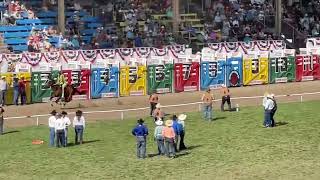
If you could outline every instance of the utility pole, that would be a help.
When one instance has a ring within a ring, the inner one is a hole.
[[[59,32],[61,32],[64,36],[65,32],[65,5],[64,0],[58,0],[58,24]]]
[[[173,32],[174,34],[178,34],[180,21],[180,0],[173,0],[172,2],[173,18]]]
[[[281,35],[282,21],[282,0],[275,0],[276,11],[275,22],[275,27],[277,35],[279,36]]]

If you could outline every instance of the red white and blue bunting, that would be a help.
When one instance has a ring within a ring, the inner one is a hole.
[[[159,48],[154,48],[152,49],[155,55],[158,56],[163,56],[167,55],[167,48],[157,49]]]
[[[79,59],[78,60],[79,55],[79,51],[77,50],[65,50],[60,52],[62,52],[62,57],[63,55],[64,59],[66,62],[71,61],[78,61]]]
[[[265,51],[274,50],[285,49],[285,43],[281,40],[262,40],[264,41],[260,41],[240,42],[231,42],[213,43],[209,43],[208,46],[211,49],[216,52],[227,52],[225,53],[240,52],[246,54],[247,54],[248,51]]]
[[[35,53],[32,52],[28,53],[24,53],[24,56],[26,60],[30,65],[34,66],[38,64],[39,64],[40,60],[41,62],[42,53]]]
[[[52,52],[47,52],[43,53],[43,56],[48,63],[57,63],[60,59],[60,51],[56,51]]]
[[[116,53],[116,50],[114,49],[100,49],[96,51],[100,52],[99,53],[102,59],[112,58],[115,57]]]
[[[151,48],[149,47],[138,47],[140,48],[135,48],[135,51],[138,56],[138,57],[142,57],[146,58],[149,57],[149,56],[151,52]]]
[[[97,55],[97,51],[95,50],[81,50],[81,54],[83,58],[85,61],[94,62],[96,59]]]
[[[16,62],[20,62],[22,59],[23,58],[23,54],[3,54],[2,57],[2,59],[5,59],[7,61]]]

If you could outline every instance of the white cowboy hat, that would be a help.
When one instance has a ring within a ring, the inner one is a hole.
[[[267,94],[268,99],[269,98],[273,98],[272,94]]]
[[[185,114],[181,114],[178,116],[178,120],[184,121],[187,117],[187,115]]]
[[[173,121],[171,120],[167,120],[165,123],[166,126],[168,127],[172,127],[173,123]]]
[[[161,106],[161,104],[159,103],[157,103],[156,108],[160,108]]]
[[[222,84],[221,87],[226,87],[226,85],[224,84]]]
[[[163,121],[162,120],[158,120],[154,123],[158,126],[162,126],[163,125]]]
[[[273,98],[276,96],[274,94],[270,94],[270,97]]]

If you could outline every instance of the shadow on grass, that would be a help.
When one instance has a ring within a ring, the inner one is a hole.
[[[88,141],[83,141],[83,144],[87,144],[101,141],[102,140],[92,140]],[[82,144],[68,143],[67,147],[78,146],[76,145],[80,145]]]
[[[280,126],[287,125],[289,123],[287,122],[283,122],[279,121],[281,122],[276,122],[276,126]]]
[[[188,148],[181,151],[190,150],[191,150],[204,146],[202,145],[193,145],[188,147],[186,147]]]
[[[185,152],[181,153],[176,154],[175,158],[176,157],[177,158],[189,155],[190,154],[192,153],[189,152]]]
[[[8,134],[21,132],[19,131],[16,130],[12,131],[4,132],[3,135]]]
[[[213,121],[224,119],[226,119],[226,117],[215,117],[217,118],[213,118]]]

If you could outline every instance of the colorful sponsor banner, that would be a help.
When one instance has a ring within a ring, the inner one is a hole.
[[[295,61],[294,57],[295,51],[293,50],[274,50],[276,51],[271,51],[269,55],[270,56],[269,63],[269,83],[282,83],[291,82],[295,81]]]
[[[238,52],[233,52],[235,53],[228,53],[227,57],[226,70],[226,85],[229,87],[237,87],[242,85],[243,70],[242,55],[242,54]]]
[[[269,51],[264,51],[258,52],[252,51],[250,52],[249,52],[243,56],[243,85],[249,85],[264,84],[268,83],[268,56]]]

